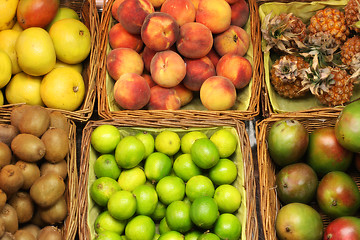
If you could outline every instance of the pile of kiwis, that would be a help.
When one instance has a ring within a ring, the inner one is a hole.
[[[60,227],[67,216],[66,187],[65,180],[67,176],[67,156],[69,152],[69,138],[70,124],[62,113],[49,110],[41,106],[21,105],[12,110],[9,123],[0,123],[0,240],[14,239],[19,240],[52,240],[63,239]]]

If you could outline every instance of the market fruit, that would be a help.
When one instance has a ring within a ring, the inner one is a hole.
[[[38,137],[42,136],[49,127],[50,122],[50,118],[48,110],[40,106],[32,106],[30,111],[26,111],[21,118],[21,120],[18,126],[20,133],[24,133],[31,134],[37,137]]]
[[[355,215],[360,206],[360,192],[354,180],[347,174],[343,172],[339,171],[333,171],[325,175],[321,180],[318,186],[317,193],[317,201],[321,210],[325,213],[334,218],[338,217]]]
[[[121,172],[119,177],[118,180],[119,185],[122,190],[126,190],[131,192],[137,187],[146,183],[146,177],[144,172],[139,166],[130,169],[126,169]]]
[[[63,178],[64,179],[66,179],[68,173],[67,168],[67,164],[66,160],[63,160],[56,163],[44,162],[40,165],[40,176],[42,176],[49,173],[53,173],[57,174]]]
[[[37,27],[34,27],[23,30],[20,34],[16,42],[15,48],[17,55],[18,63],[21,69],[26,73],[33,76],[40,76],[45,74],[49,72],[54,68],[56,61],[56,56],[54,47],[53,42],[48,32],[41,28]]]
[[[288,119],[286,120],[280,120],[274,123],[271,127],[267,138],[268,142],[268,147],[270,156],[275,163],[280,166],[285,166],[300,161],[307,149],[309,140],[309,135],[307,131],[303,125],[299,121],[292,119]]]
[[[199,231],[196,230],[192,231],[191,231],[186,234],[185,235],[185,240],[196,240],[203,234]]]
[[[224,213],[220,215],[215,223],[213,232],[222,239],[226,239],[233,240],[240,239],[242,228],[240,221],[235,215],[227,213]]]
[[[120,190],[111,195],[109,200],[107,204],[107,208],[111,216],[112,216],[116,219],[120,220],[124,220],[128,219],[134,215],[136,211],[136,201],[135,197],[131,192],[123,190]]]
[[[204,233],[198,237],[198,240],[220,240],[220,238],[215,234],[210,232],[206,232]]]
[[[280,240],[290,239],[297,240],[301,240],[305,239],[312,240],[321,240],[323,235],[323,223],[320,215],[318,212],[308,205],[300,203],[290,203],[281,208],[278,213],[276,219],[275,226],[277,235]]]
[[[110,197],[116,192],[121,190],[120,186],[117,181],[111,178],[107,177],[102,177],[97,179],[91,184],[90,191],[90,195],[93,201],[99,205],[99,206],[104,207],[106,206],[108,202]]]
[[[228,184],[224,184],[217,187],[214,194],[214,199],[218,206],[219,211],[222,213],[235,213],[239,208],[242,201],[242,198],[240,193],[239,190],[235,187],[231,185]]]
[[[62,223],[68,214],[66,198],[63,195],[59,200],[54,203],[54,204],[47,208],[42,208],[38,210],[40,215],[41,219],[48,224],[51,224]]]
[[[66,67],[70,67],[77,71],[78,71],[81,75],[83,70],[83,66],[82,62],[77,64],[68,64],[61,61],[57,59],[54,68]]]
[[[140,52],[143,48],[143,42],[140,35],[136,34],[132,34],[126,31],[124,27],[119,23],[117,23],[113,26],[112,26],[108,33],[109,37],[109,43],[112,49],[121,48],[130,48],[136,51],[136,52]]]
[[[186,182],[194,176],[202,174],[201,173],[201,169],[192,161],[191,156],[190,154],[182,154],[176,158],[173,165],[173,169],[176,175]]]
[[[120,175],[121,171],[116,162],[114,155],[110,154],[103,154],[98,157],[95,162],[93,168],[94,168],[94,172],[97,178],[104,177],[109,177],[113,179],[117,180]]]
[[[158,239],[159,240],[183,240],[185,236],[180,233],[176,231],[170,231],[168,232],[167,232],[161,235]]]
[[[69,111],[73,111],[79,108],[83,102],[85,95],[85,85],[84,80],[81,74],[72,68],[68,67],[64,67],[60,68],[56,68],[54,69],[44,76],[40,86],[40,90],[41,98],[46,106],[50,108],[61,109]]]
[[[158,201],[154,211],[152,215],[151,214],[151,218],[155,221],[159,221],[165,217],[166,212],[166,208],[167,206],[162,203],[163,202]]]
[[[182,82],[184,86],[192,91],[199,91],[204,81],[208,78],[216,75],[216,73],[214,65],[209,57],[205,56],[201,58],[189,59],[191,58],[185,58],[184,60],[186,64],[186,75]]]
[[[189,199],[190,201],[194,201],[195,199],[199,197],[206,196],[213,197],[214,195],[215,189],[213,184],[211,180],[207,177],[203,175],[197,175],[192,177],[187,181],[185,189],[186,195]]]
[[[345,216],[347,217],[340,217],[330,222],[328,226],[326,228],[324,232],[324,240],[336,239],[337,240],[353,240],[360,239],[360,219],[357,217]]]
[[[0,31],[2,30],[9,29],[15,24],[16,18],[16,12],[19,0],[12,0],[8,1],[1,1],[0,6]]]
[[[11,148],[13,152],[13,153],[18,159],[29,162],[36,162],[38,161],[44,157],[46,152],[46,148],[44,144],[41,140],[41,139],[31,134],[18,134],[13,140],[11,144]]]
[[[115,126],[108,124],[104,124],[95,128],[91,135],[91,144],[94,149],[98,152],[104,154],[113,152],[116,148],[121,139],[121,136],[119,131]]]
[[[32,185],[40,176],[40,170],[36,163],[31,163],[18,160],[15,164],[20,170],[21,171],[24,178],[24,182],[21,188],[27,190],[29,190]]]
[[[166,0],[168,1],[164,1],[161,7],[160,11],[166,13],[170,15],[175,19],[179,26],[181,26],[186,23],[189,22],[194,22],[195,20],[196,9],[190,0]]]
[[[279,171],[276,175],[276,179],[277,193],[280,201],[286,204],[293,202],[297,202],[306,204],[313,200],[316,194],[316,190],[318,185],[318,179],[316,174],[314,170],[308,165],[304,163],[295,163],[286,166]]]
[[[67,119],[65,116],[65,115],[58,111],[51,111],[49,115],[50,115],[50,128],[58,128],[63,129],[68,135],[70,131],[70,124],[69,124]]]
[[[158,194],[159,200],[166,205],[168,205],[173,202],[178,200],[182,200],[184,198],[185,194],[185,184],[182,179],[176,176],[166,176],[159,181],[156,186],[156,190]]]
[[[8,195],[6,196],[10,196],[15,193],[22,187],[24,182],[24,178],[21,171],[18,166],[12,165],[7,165],[0,169],[0,189],[1,189]]]
[[[75,10],[71,8],[67,7],[60,7],[57,12],[56,14],[50,23],[46,26],[46,30],[49,31],[52,25],[56,22],[60,20],[68,18],[72,18],[78,20],[80,20],[79,16]]]
[[[166,221],[171,230],[177,231],[183,233],[187,232],[188,231],[192,228],[193,224],[190,218],[190,205],[182,201],[174,201],[167,207],[166,214]]]
[[[125,236],[129,239],[153,240],[155,233],[155,224],[151,218],[147,216],[139,215],[130,220],[126,226],[125,231]]]
[[[230,184],[234,182],[236,180],[238,173],[236,164],[232,161],[228,159],[220,159],[218,163],[213,167],[209,170],[209,177],[214,184],[219,185],[226,184]]]
[[[335,131],[336,137],[339,143],[345,148],[353,152],[360,152],[360,110],[359,112],[360,106],[360,102],[359,100],[346,105],[339,115],[335,125]]]
[[[105,231],[100,233],[94,238],[97,240],[123,240],[123,239],[120,235],[115,232],[109,231]]]
[[[167,88],[156,85],[150,89],[150,99],[148,105],[148,109],[151,110],[176,110],[180,109],[181,105],[181,100],[176,91],[175,88]]]
[[[216,146],[219,152],[220,157],[223,158],[230,157],[235,151],[237,147],[237,143],[238,143],[236,136],[232,133],[230,129],[220,129],[215,132],[211,135],[210,139]]]
[[[157,182],[159,181],[166,176],[170,175],[172,167],[172,162],[170,158],[166,154],[159,152],[152,152],[147,158],[145,162],[144,169],[145,174],[148,180],[152,181],[153,182]]]
[[[19,132],[18,128],[14,126],[9,124],[3,124],[5,123],[1,124],[0,125],[0,142],[2,142],[10,146],[11,142],[13,139]],[[10,117],[11,119],[11,116]]]
[[[335,135],[335,131],[333,127],[322,127],[324,128],[319,128],[310,133],[309,138],[309,142],[307,151],[306,156],[306,161],[314,170],[319,176],[322,176],[329,172],[334,171],[346,171],[349,167],[352,161],[353,153],[341,146],[337,140]]]
[[[68,19],[63,19],[56,22],[52,25],[49,31],[49,34],[53,42],[56,53],[56,57],[61,61],[70,64],[77,64],[85,60],[89,54],[91,49],[91,37],[90,32],[86,25],[80,21],[76,19],[70,18],[66,18]]]
[[[231,25],[235,25],[240,27],[244,27],[247,22],[248,22],[249,16],[250,11],[249,8],[247,1],[243,0],[239,0],[229,6],[231,6]]]
[[[30,232],[36,239],[40,230],[40,227],[35,225],[36,224],[26,224],[25,226],[21,227],[21,230],[25,230],[29,232]]]
[[[127,221],[125,220],[118,220],[112,217],[108,211],[103,211],[103,212],[99,214],[95,220],[94,224],[95,232],[99,234],[100,233],[106,231],[111,231],[116,233],[120,235],[124,232]]]
[[[69,153],[70,147],[69,148],[70,142],[68,136],[64,130],[63,129],[55,128],[50,128],[42,135],[41,139],[44,143],[46,150],[46,152],[44,158],[48,161],[52,163],[60,162],[60,161],[64,160],[68,153]]]
[[[127,136],[123,138],[122,138],[118,144],[115,150],[115,157],[116,161],[120,167],[127,169],[133,168],[134,167],[140,163],[143,159],[145,154],[145,148],[143,143],[138,139],[134,136]]]
[[[17,231],[19,226],[18,222],[17,213],[15,209],[9,204],[5,204],[5,205],[0,212],[0,217],[3,221],[5,226],[5,231],[13,234]]]
[[[2,209],[5,205],[7,200],[7,196],[5,192],[2,190],[0,190],[0,209]]]
[[[36,238],[29,232],[25,230],[19,230],[17,231],[16,231],[14,235],[15,239],[24,240],[36,240]]]
[[[0,49],[7,53],[11,60],[12,66],[11,70],[13,75],[22,71],[19,66],[17,59],[17,54],[15,48],[16,42],[20,34],[20,32],[10,29],[6,30],[0,31]]]
[[[203,229],[209,229],[213,226],[219,215],[218,207],[215,200],[211,197],[207,196],[203,196],[195,199],[190,208],[190,217],[193,223],[197,226]]]
[[[155,141],[153,136],[148,132],[147,131],[143,131],[138,133],[134,136],[137,138],[144,144],[145,150],[145,154],[144,158],[147,158],[150,154],[154,152],[155,145]]]
[[[171,156],[178,152],[180,148],[180,138],[177,133],[168,130],[164,130],[156,136],[155,141],[155,149],[159,152],[161,152],[169,156]]]
[[[55,240],[59,240],[63,238],[61,230],[54,226],[45,226],[39,231],[38,236],[38,240],[45,240],[50,239]]]
[[[150,216],[155,211],[158,201],[158,196],[156,192],[155,188],[149,185],[144,184],[139,186],[138,186],[132,191],[135,196],[137,204],[137,208],[136,210],[137,214]]]
[[[199,138],[201,139],[197,139],[191,147],[190,153],[193,161],[197,166],[203,169],[208,169],[216,165],[220,159],[219,152],[216,146],[210,139],[206,138]]]
[[[0,49],[0,67],[1,65],[0,72],[0,88],[2,88],[10,81],[12,74],[12,63],[10,58],[8,54],[4,51]]]
[[[161,235],[167,232],[171,231],[171,230],[167,223],[166,217],[164,217],[164,219],[163,217],[159,223],[159,231],[160,235]]]
[[[9,164],[10,164],[12,158],[12,154],[11,150],[8,145],[3,142],[0,141],[0,169],[5,166]]]

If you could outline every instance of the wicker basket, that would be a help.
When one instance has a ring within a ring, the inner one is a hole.
[[[82,22],[87,26],[90,31],[91,37],[91,49],[90,54],[87,58],[83,63],[83,70],[82,75],[84,80],[86,92],[85,93],[85,97],[83,102],[79,109],[75,111],[70,111],[57,109],[53,109],[62,112],[66,117],[75,121],[87,121],[91,117],[93,110],[95,102],[96,92],[95,85],[95,81],[97,65],[97,41],[96,37],[97,35],[99,18],[95,4],[95,0],[60,0],[60,7],[67,7],[71,8],[76,11],[79,15]],[[9,119],[12,110],[20,104],[6,104],[0,107],[0,118]]]
[[[277,213],[281,207],[281,204],[277,196],[275,180],[276,182],[276,174],[279,170],[275,164],[270,158],[267,147],[267,135],[272,125],[277,121],[286,118],[271,117],[258,122],[256,126],[257,150],[258,155],[259,177],[260,203],[260,210],[262,218],[263,231],[266,239],[269,240],[273,240],[277,239],[276,235],[275,224]],[[330,117],[319,117],[309,116],[307,117],[292,117],[286,119],[293,119],[297,120],[303,124],[309,133],[316,129],[326,127],[334,127],[337,118],[336,116]],[[310,205],[320,212],[325,228],[331,220],[328,216],[322,213],[314,201]],[[355,180],[360,190],[360,174],[354,170],[349,170],[349,174]]]
[[[109,0],[104,7],[100,27],[99,48],[101,52],[99,59],[100,65],[97,81],[98,86],[97,90],[98,100],[98,113],[103,118],[137,118],[139,117],[149,119],[157,118],[158,119],[167,118],[196,119],[224,119],[237,118],[243,120],[248,120],[259,114],[260,94],[261,83],[258,69],[260,65],[260,61],[261,47],[259,42],[254,41],[254,36],[260,33],[257,25],[251,20],[255,18],[255,9],[257,6],[254,0],[249,0],[250,16],[248,26],[252,41],[247,55],[253,67],[253,76],[249,86],[240,91],[246,93],[238,97],[234,109],[223,111],[207,111],[202,105],[198,97],[186,106],[179,110],[122,110],[116,103],[113,96],[113,81],[107,73],[106,66],[106,57],[110,49],[108,42],[108,33],[109,29],[115,22],[111,14],[111,8],[114,0]]]
[[[271,84],[269,78],[269,72],[272,62],[268,53],[262,52],[261,57],[260,75],[262,76],[261,103],[264,118],[265,117],[281,114],[288,114],[299,117],[305,117],[309,114],[313,114],[315,116],[333,116],[338,114],[343,108],[343,106],[329,107],[322,105],[311,96],[300,99],[293,100],[282,98],[276,93]],[[294,13],[306,22],[315,12],[317,10],[325,8],[327,6],[332,6],[341,9],[345,6],[347,0],[331,1],[317,1],[301,0],[297,1],[283,0],[272,1],[262,0],[258,0],[258,12],[254,21],[258,24],[261,30],[262,17],[274,9],[274,13],[277,14],[281,12],[290,12],[290,9],[295,9],[301,7],[306,7],[302,10],[298,10],[300,14]],[[360,96],[360,88],[358,84],[354,89],[354,93],[351,101],[357,100]],[[265,46],[265,42],[262,38],[261,34],[254,36],[257,37],[256,41],[261,43],[263,48]]]
[[[98,207],[94,207],[94,203],[90,198],[88,194],[88,190],[90,186],[89,182],[94,181],[95,177],[93,173],[90,172],[89,165],[92,165],[96,158],[95,150],[91,147],[90,140],[91,135],[94,129],[99,126],[105,124],[110,124],[117,127],[123,133],[128,135],[140,130],[144,129],[152,134],[157,133],[165,129],[169,129],[173,131],[178,132],[179,136],[191,130],[203,131],[209,134],[217,129],[224,128],[228,128],[239,136],[239,140],[238,151],[240,152],[238,156],[243,155],[241,157],[236,157],[238,163],[242,157],[243,162],[239,164],[239,169],[243,169],[243,183],[238,179],[234,185],[246,192],[246,199],[243,200],[245,204],[240,209],[244,210],[241,215],[240,218],[246,221],[246,226],[243,226],[243,239],[258,239],[258,226],[256,210],[254,169],[253,168],[251,150],[249,140],[245,128],[245,124],[241,122],[233,120],[223,121],[215,121],[204,123],[199,123],[195,121],[169,121],[165,120],[161,121],[151,121],[141,120],[137,121],[115,120],[109,120],[93,121],[88,122],[83,131],[82,146],[82,153],[80,165],[80,182],[79,211],[79,239],[93,239],[95,233],[93,225],[95,220],[94,218],[98,215],[99,211]]]

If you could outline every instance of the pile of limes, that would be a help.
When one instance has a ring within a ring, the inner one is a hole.
[[[219,128],[214,130],[210,136],[201,131],[178,132],[166,129],[158,133],[154,132],[139,131],[133,134],[123,136],[115,126],[108,124],[103,124],[94,129],[91,136],[91,146],[99,154],[91,170],[95,173],[96,179],[90,186],[90,197],[103,210],[96,219],[94,225],[97,240],[135,239],[148,240],[158,239],[162,240],[191,239],[209,240],[216,239],[240,239],[242,228],[242,224],[236,215],[242,202],[242,197],[240,191],[232,185],[238,177],[238,169],[236,164],[230,159],[235,153],[238,143],[236,135],[228,128]]]

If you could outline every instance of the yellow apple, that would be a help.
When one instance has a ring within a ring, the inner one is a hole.
[[[4,105],[4,97],[2,91],[0,91],[0,106]]]
[[[74,64],[69,64],[62,62],[59,60],[57,60],[55,65],[54,68],[65,67],[69,67],[73,68],[81,74],[83,69],[83,67],[82,63]]]
[[[12,65],[11,60],[7,53],[5,51],[1,50],[0,51],[0,89],[4,87],[10,81],[12,74]]]
[[[6,30],[0,31],[0,49],[6,52],[9,56],[12,62],[12,74],[15,74],[21,72],[21,70],[18,64],[17,58],[17,54],[15,50],[15,45],[18,38],[20,34],[18,31],[9,29],[10,30]]]
[[[79,20],[81,19],[79,17],[75,10],[72,9],[67,7],[60,7],[57,13],[51,22],[46,26],[46,30],[49,31],[52,25],[56,22],[60,20],[68,18],[71,18]]]

